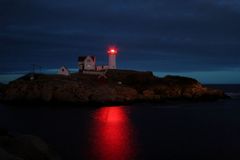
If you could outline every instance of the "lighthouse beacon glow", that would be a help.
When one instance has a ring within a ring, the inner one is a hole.
[[[109,62],[108,67],[109,65],[109,69],[117,69],[116,62],[116,56],[118,52],[118,49],[115,47],[109,47],[107,52],[108,54]]]

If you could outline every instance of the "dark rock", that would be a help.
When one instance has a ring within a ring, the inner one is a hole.
[[[0,159],[3,160],[60,160],[59,156],[56,155],[49,147],[45,142],[38,137],[30,135],[19,135],[11,136],[7,134],[4,130],[4,134],[0,134]]]
[[[69,76],[34,74],[29,74],[14,81],[7,85],[4,91],[3,101],[7,101],[46,102],[60,102],[83,103],[95,102],[96,103],[121,102],[142,101],[160,101],[168,99],[186,99],[195,100],[218,99],[227,97],[222,91],[208,88],[202,85],[196,80],[191,78],[176,76],[167,76],[163,78],[156,77],[150,72],[143,72],[124,70],[108,70],[106,80],[94,75],[88,75],[81,73],[76,73]]]
[[[6,85],[2,83],[0,83],[0,93],[4,92],[4,90],[6,87]]]
[[[9,135],[8,130],[1,128],[0,129],[0,136],[5,136]]]

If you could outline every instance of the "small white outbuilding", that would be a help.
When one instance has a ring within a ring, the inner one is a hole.
[[[66,66],[63,66],[59,68],[58,73],[60,75],[69,76],[70,75],[70,71],[69,70]]]

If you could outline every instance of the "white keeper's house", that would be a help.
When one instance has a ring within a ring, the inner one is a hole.
[[[81,56],[78,58],[78,62],[79,70],[83,71],[84,70],[95,70],[96,68],[96,57],[94,56]]]

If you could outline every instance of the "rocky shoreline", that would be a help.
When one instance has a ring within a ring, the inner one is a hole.
[[[5,129],[0,128],[0,159],[3,160],[61,160],[61,159],[43,140],[36,136],[31,135],[15,134],[11,134]]]
[[[1,101],[4,102],[16,102],[37,103],[35,102],[44,103],[67,103],[78,104],[83,103],[106,104],[113,104],[137,102],[159,102],[180,100],[195,101],[213,100],[227,98],[223,91],[216,89],[206,87],[198,82],[197,80],[191,78],[176,76],[168,76],[161,78],[154,76],[152,72],[145,72],[125,70],[109,70],[106,74],[107,78],[95,75],[91,75],[80,73],[71,74],[71,76],[36,74],[28,74],[16,80],[11,82],[7,85],[0,85]]]

